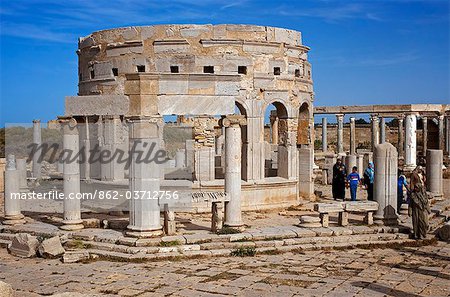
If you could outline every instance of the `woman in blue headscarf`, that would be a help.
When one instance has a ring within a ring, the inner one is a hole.
[[[373,201],[373,195],[374,175],[374,166],[373,162],[369,162],[368,167],[364,172],[364,183],[367,190],[368,200]]]

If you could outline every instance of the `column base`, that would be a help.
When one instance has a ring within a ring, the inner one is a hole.
[[[80,218],[80,220],[64,220],[62,221],[63,225],[59,227],[61,230],[70,231],[80,230],[84,228],[83,222]]]
[[[25,218],[24,220],[24,215],[20,214],[18,215],[5,215],[5,220],[1,223],[5,225],[10,225],[25,224],[26,222]]]
[[[126,236],[140,238],[146,238],[157,237],[163,235],[163,232],[162,227],[160,230],[144,231],[130,230],[125,232]]]
[[[238,224],[236,223],[232,224],[232,223],[229,224],[225,222],[224,225],[224,227],[236,230],[242,232],[246,230],[244,229],[246,229],[244,224],[242,223]]]

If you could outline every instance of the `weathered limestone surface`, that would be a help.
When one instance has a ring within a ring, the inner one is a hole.
[[[8,247],[9,252],[13,255],[26,258],[35,256],[39,245],[39,242],[36,237],[31,235],[27,233],[19,233],[13,238],[11,243]]]
[[[85,95],[81,96],[67,96],[65,99],[65,116],[76,116],[99,115],[119,115],[128,114],[129,108],[129,101],[128,96],[120,95]]]
[[[417,118],[415,114],[408,114],[405,119],[405,150],[404,155],[405,153],[405,167],[408,169],[414,169],[416,165],[416,153],[417,147],[416,134],[417,122]]]
[[[389,225],[397,223],[397,169],[398,155],[394,146],[389,143],[375,145],[374,158],[375,173],[374,182],[374,199],[379,205],[378,209],[375,214],[375,223]]]
[[[16,167],[16,160],[14,155],[8,155],[6,161],[6,169],[4,173],[5,180],[4,203],[4,207],[5,221],[2,223],[12,225],[26,223],[23,219],[24,217],[21,212],[20,199],[17,199],[16,195],[20,194],[20,171]]]
[[[14,297],[14,291],[11,285],[2,281],[0,281],[0,296],[5,297]]]
[[[79,150],[79,139],[77,123],[73,118],[61,118],[60,121],[62,125],[63,133],[63,147],[65,152],[67,152],[64,157],[63,178],[64,196],[65,198],[63,202],[64,209],[63,213],[63,224],[60,228],[64,230],[75,230],[82,229],[83,227],[81,216],[81,204],[80,197],[75,196],[80,194],[80,167],[78,162],[79,158],[78,154]]]
[[[34,178],[40,178],[41,176],[41,163],[39,160],[41,156],[41,150],[38,150],[33,154],[32,159],[33,163],[32,164],[32,174]],[[40,120],[33,120],[33,144],[37,146],[38,147],[42,144]]]
[[[61,244],[61,242],[59,236],[56,236],[43,240],[41,244],[39,245],[38,250],[40,256],[46,258],[55,258],[60,256],[64,254],[65,251]]]
[[[314,159],[313,148],[298,148],[298,154],[299,164],[298,169],[299,171],[298,176],[299,196],[305,199],[309,200],[313,200],[315,197],[314,192],[313,169]]]
[[[435,196],[443,196],[443,175],[442,171],[443,165],[443,154],[442,150],[432,150],[428,149],[426,157],[426,181],[427,191],[431,192]]]
[[[322,150],[323,152],[327,152],[328,148],[327,135],[327,118],[323,117],[325,118],[322,118]]]

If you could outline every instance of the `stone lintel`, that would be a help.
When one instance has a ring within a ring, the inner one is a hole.
[[[123,115],[128,113],[129,107],[129,101],[128,96],[120,95],[91,95],[87,96],[67,96],[65,100],[65,116],[76,116],[99,115]]]

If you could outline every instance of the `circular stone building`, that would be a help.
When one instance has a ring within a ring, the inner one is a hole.
[[[185,163],[180,168],[189,173],[194,191],[223,191],[223,139],[218,124],[220,117],[236,113],[246,117],[246,122],[242,127],[242,209],[251,209],[294,204],[301,198],[312,198],[313,132],[312,104],[314,97],[311,66],[307,59],[308,47],[302,44],[301,33],[293,30],[263,26],[241,25],[158,25],[112,29],[95,32],[79,40],[77,53],[79,58],[79,96],[66,97],[66,116],[74,117],[79,123],[88,123],[88,129],[80,129],[80,142],[108,149],[128,146],[129,132],[127,118],[139,116],[154,116],[177,115],[179,125],[192,125],[192,140],[188,140],[181,156],[177,153],[177,161]],[[82,164],[81,175],[85,178],[115,181],[126,179],[129,172],[117,164],[86,164]],[[270,117],[270,141],[264,140],[264,118],[268,107],[273,104],[275,108]],[[159,134],[162,140],[161,128]]]

